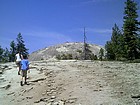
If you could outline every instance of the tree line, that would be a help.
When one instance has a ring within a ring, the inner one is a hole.
[[[140,26],[140,22],[138,20],[138,14],[137,12],[138,8],[138,4],[133,0],[127,0],[125,3],[124,13],[123,22],[123,26],[121,30],[119,28],[116,23],[112,29],[112,33],[111,40],[106,42],[105,48],[106,50],[106,58],[109,60],[131,60],[140,59]]]
[[[0,62],[14,62],[15,60],[15,56],[17,52],[20,52],[22,55],[27,54],[28,56],[29,52],[28,54],[28,49],[26,48],[25,43],[21,34],[20,32],[17,36],[16,41],[17,42],[13,41],[15,40],[11,41],[10,45],[10,49],[7,48],[3,49],[0,45]]]

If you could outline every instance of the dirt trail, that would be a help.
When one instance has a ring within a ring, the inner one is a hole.
[[[89,61],[77,61],[74,60],[70,61],[45,61],[31,62],[31,71],[28,81],[29,85],[25,85],[21,87],[19,84],[20,78],[17,74],[16,67],[11,65],[7,65],[13,69],[8,70],[0,77],[6,80],[0,83],[0,101],[2,105],[31,105],[139,105],[139,98],[134,98],[131,96],[138,96],[140,92],[140,75],[139,77],[140,72],[139,68],[140,64],[128,64],[120,62],[111,62]],[[11,86],[6,89],[7,85]],[[12,77],[8,75],[14,74]]]

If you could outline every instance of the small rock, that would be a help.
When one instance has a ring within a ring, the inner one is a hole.
[[[51,99],[48,101],[53,102],[55,101],[55,99]]]
[[[73,102],[74,104],[77,99],[78,98],[70,98],[72,99],[69,99],[65,102],[72,104]]]
[[[3,79],[5,78],[0,78],[1,81],[5,80]]]
[[[48,105],[52,105],[51,101],[50,103],[46,104]]]
[[[8,93],[7,95],[11,95],[15,93],[16,92],[10,92],[12,93]]]
[[[59,104],[57,105],[64,105],[66,104],[62,101],[59,101]]]
[[[47,94],[45,93],[45,92],[41,94],[43,95]]]
[[[51,96],[51,99],[55,99],[57,97],[55,96]]]
[[[57,91],[52,89],[51,91],[52,93]]]
[[[3,70],[0,70],[0,74],[4,73],[3,72]]]
[[[7,67],[9,66],[5,65],[0,68],[4,69],[9,68]]]
[[[39,103],[41,101],[39,100],[38,100],[33,103]]]
[[[48,84],[49,88],[51,85],[52,84]]]
[[[67,102],[72,103],[76,102],[74,101],[76,100],[70,100]]]
[[[140,98],[140,95],[131,95],[131,98]]]
[[[40,101],[47,102],[49,100],[46,98],[41,98]]]
[[[55,83],[55,81],[52,81],[52,83]]]
[[[48,95],[52,94],[52,92],[47,92],[47,96]]]
[[[23,90],[23,93],[27,92],[25,91],[27,90]]]
[[[59,105],[59,102],[54,102],[53,105]]]
[[[10,88],[12,86],[8,84],[9,85],[5,86],[5,88],[6,90]]]
[[[32,96],[28,96],[28,97],[25,98],[27,99],[32,99],[33,97]]]
[[[51,75],[53,75],[52,71],[50,74]]]

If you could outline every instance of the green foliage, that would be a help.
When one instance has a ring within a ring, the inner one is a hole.
[[[102,47],[99,52],[99,58],[102,62],[104,55],[104,49]]]
[[[62,54],[61,57],[62,60],[67,60],[67,55],[66,54]]]
[[[7,48],[5,49],[3,49],[0,45],[0,62],[1,62],[5,63],[3,62],[9,62],[9,55],[10,53]]]
[[[6,48],[7,49],[3,49],[0,45],[0,62],[10,62],[8,61],[13,62],[15,61],[15,56],[17,52],[17,51],[22,53],[23,54],[28,54],[28,50],[25,46],[22,35],[20,34],[22,33],[19,33],[16,39],[17,39],[17,43],[16,45],[14,41],[11,41],[10,46],[10,51]]]
[[[7,48],[4,50],[3,57],[3,62],[9,62],[9,57],[10,53],[8,49]]]
[[[115,23],[115,25],[112,29],[112,34],[111,41],[107,41],[105,48],[107,52],[106,54],[106,58],[109,60],[130,60],[139,59],[140,57],[140,38],[139,29],[140,22],[138,22],[137,17],[138,19],[137,8],[137,3],[134,2],[134,0],[128,0],[125,2],[124,15],[123,34],[122,33],[119,29],[117,25]]]
[[[61,54],[63,55],[58,54],[56,57],[56,59],[61,60],[68,60],[73,59],[73,58],[72,54]]]
[[[84,44],[84,51],[83,52],[84,60],[92,60],[90,59],[94,57],[90,57],[93,56],[93,54],[91,50],[90,51],[90,47],[89,44],[85,43]]]
[[[97,55],[94,55],[94,60],[97,60],[98,59]]]
[[[98,58],[96,54],[95,56],[92,52],[89,56],[89,59],[87,60],[97,60]]]
[[[82,50],[77,50],[77,52],[81,54],[82,52]]]
[[[111,41],[108,41],[105,46],[106,52],[107,50],[106,57],[109,61],[110,60],[120,60],[125,58],[126,56],[126,48],[122,32],[121,31],[117,25],[115,24],[113,28],[112,29],[112,34]]]
[[[89,44],[85,43],[84,44],[84,48],[83,52],[81,51],[82,52],[78,51],[80,52],[80,57],[77,59],[90,60],[97,60],[97,56],[93,54],[91,50],[90,51],[90,47]]]
[[[67,59],[73,59],[73,58],[72,54],[67,54]]]
[[[10,44],[10,53],[9,57],[10,61],[14,62],[15,60],[15,55],[17,51],[16,52],[17,48],[16,50],[16,45],[14,41],[13,40]]]
[[[0,62],[4,61],[3,60],[3,56],[4,50],[0,45]]]
[[[114,60],[115,58],[115,54],[113,52],[113,47],[111,46],[113,46],[111,41],[107,41],[106,45],[105,46],[106,52],[107,50],[106,57],[108,60]]]
[[[19,33],[16,39],[17,41],[17,51],[22,52],[20,53],[28,55],[28,50],[25,46],[23,38],[21,34],[22,33]]]
[[[61,60],[61,55],[59,53],[57,56],[56,54],[56,59]]]
[[[140,59],[136,59],[134,60],[130,60],[126,62],[130,63],[140,63]]]
[[[139,45],[139,36],[138,32],[139,26],[140,25],[137,19],[138,18],[137,9],[138,9],[137,7],[137,3],[134,2],[134,0],[127,0],[125,3],[126,6],[124,12],[124,22],[123,26],[124,34],[123,33],[124,37],[125,44],[126,50],[125,48],[126,52],[125,50],[126,54],[126,58],[129,60],[131,60],[139,58],[140,54],[139,53],[140,47],[138,47]]]

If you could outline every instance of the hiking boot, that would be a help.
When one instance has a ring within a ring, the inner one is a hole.
[[[30,84],[26,82],[24,84],[28,85]]]
[[[23,86],[23,82],[21,80],[20,85]]]

